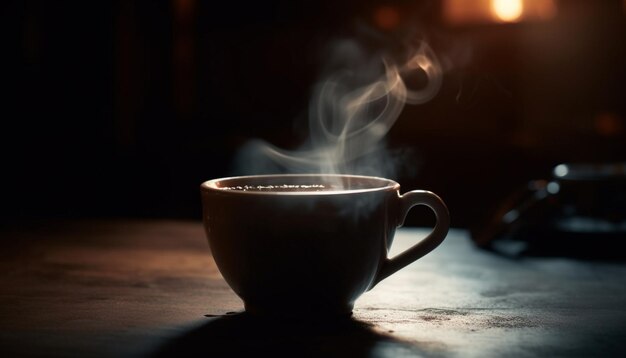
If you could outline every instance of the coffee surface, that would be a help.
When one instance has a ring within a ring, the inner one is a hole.
[[[342,189],[339,186],[327,184],[278,184],[276,185],[251,185],[233,186],[221,187],[222,190],[241,191],[266,192],[308,192],[327,191],[338,190]]]

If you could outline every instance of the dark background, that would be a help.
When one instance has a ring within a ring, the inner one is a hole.
[[[394,178],[406,189],[417,188],[437,191],[450,206],[454,226],[467,226],[480,219],[510,191],[532,179],[548,177],[553,166],[563,162],[610,162],[626,160],[626,50],[626,15],[624,1],[557,1],[557,13],[552,19],[525,21],[513,24],[483,23],[452,24],[443,16],[445,1],[240,1],[220,2],[184,0],[166,1],[2,1],[2,51],[1,162],[1,222],[43,218],[143,217],[200,219],[199,183],[209,179],[233,174],[233,155],[248,139],[261,138],[283,148],[296,148],[305,138],[294,129],[294,120],[304,115],[313,86],[325,64],[324,51],[332,41],[348,37],[373,48],[392,48],[409,39],[426,39],[446,64],[443,87],[435,99],[422,106],[407,106],[388,136],[388,147],[402,154],[406,165]]]

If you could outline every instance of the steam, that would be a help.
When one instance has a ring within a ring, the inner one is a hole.
[[[435,96],[441,86],[442,72],[440,63],[434,52],[426,43],[421,43],[405,62],[397,63],[388,57],[371,61],[363,61],[363,53],[355,43],[344,43],[339,47],[341,60],[348,63],[340,70],[335,72],[315,87],[308,113],[308,124],[309,140],[298,150],[284,150],[259,140],[248,143],[239,155],[238,166],[242,174],[254,174],[283,172],[294,173],[355,174],[386,176],[392,175],[396,165],[384,146],[384,138],[396,121],[406,104],[422,104]],[[407,78],[424,77],[423,85],[417,89],[409,88]]]

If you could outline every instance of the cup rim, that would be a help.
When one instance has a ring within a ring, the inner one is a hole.
[[[327,195],[354,194],[380,191],[395,190],[399,190],[400,186],[397,182],[383,177],[359,175],[345,174],[265,174],[261,175],[234,176],[213,179],[206,181],[201,184],[201,190],[207,192],[238,195],[259,195],[314,196]],[[254,191],[232,190],[225,190],[218,187],[216,183],[229,180],[240,180],[264,178],[281,178],[300,177],[310,177],[315,178],[326,177],[363,179],[380,181],[383,185],[370,188],[348,189],[321,191]]]

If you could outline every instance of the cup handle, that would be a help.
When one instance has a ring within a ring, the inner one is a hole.
[[[448,232],[450,221],[449,212],[445,204],[439,196],[429,191],[417,190],[408,192],[403,195],[399,196],[400,203],[399,214],[398,227],[403,225],[408,212],[411,208],[417,205],[424,205],[428,207],[435,213],[436,219],[436,223],[431,233],[419,242],[407,250],[392,258],[385,258],[377,275],[374,285],[406,266],[427,254],[437,247],[445,238]]]

